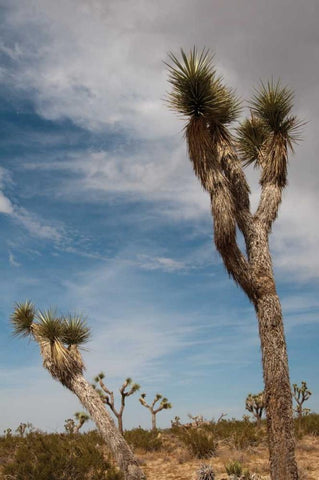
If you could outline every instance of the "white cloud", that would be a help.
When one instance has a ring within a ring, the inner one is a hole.
[[[9,252],[9,262],[12,266],[17,267],[21,266],[20,265],[20,263],[16,260],[14,254],[13,256],[12,252]]]
[[[14,212],[13,206],[10,200],[0,191],[0,213],[8,214],[9,215],[13,214],[13,210]]]

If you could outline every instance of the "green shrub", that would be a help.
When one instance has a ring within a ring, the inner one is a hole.
[[[23,438],[13,437],[10,446],[8,437],[5,445],[1,438],[2,447],[6,447],[6,459],[4,459],[3,474],[13,480],[82,480],[86,479],[95,480],[120,480],[122,477],[104,457],[100,446],[103,442],[96,432],[89,432],[85,434],[70,435],[60,434],[47,434],[36,432],[32,432]]]
[[[212,432],[205,428],[190,428],[180,427],[178,428],[174,428],[174,432],[186,446],[190,451],[196,458],[208,458],[214,455],[216,451],[217,445],[214,437]]]
[[[239,477],[242,473],[243,470],[242,467],[241,463],[238,461],[230,461],[225,466],[226,473],[229,475],[235,475]]]
[[[144,452],[156,451],[160,450],[162,445],[161,434],[157,431],[151,431],[145,430],[140,427],[139,428],[133,429],[124,433],[124,436],[126,440],[131,446],[134,449],[140,449],[146,451]]]
[[[304,434],[308,434],[312,435],[319,436],[319,414],[314,413],[310,413],[310,414],[304,416],[299,419],[295,420],[296,429],[300,432],[300,431]]]
[[[219,440],[224,440],[231,444],[238,449],[245,449],[250,446],[255,446],[261,443],[265,438],[265,434],[262,429],[256,427],[256,424],[251,422],[246,417],[242,420],[238,420],[234,419],[228,420],[223,420],[217,423],[212,423],[211,429],[214,430],[215,438]]]

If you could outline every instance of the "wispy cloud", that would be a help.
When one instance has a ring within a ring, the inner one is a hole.
[[[9,262],[12,266],[16,267],[20,267],[20,264],[16,259],[12,252],[9,251]]]

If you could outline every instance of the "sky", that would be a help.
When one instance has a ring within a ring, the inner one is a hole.
[[[282,302],[292,384],[305,380],[313,393],[306,406],[319,412],[318,360],[319,320],[318,132],[319,110],[319,4],[317,0],[174,0],[62,0],[2,0],[0,54],[1,155],[0,162],[0,299],[0,431],[26,421],[46,431],[62,431],[65,419],[82,409],[78,400],[43,369],[37,344],[13,337],[9,319],[16,303],[30,298],[41,311],[55,306],[59,313],[81,313],[87,320],[93,334],[83,354],[88,381],[103,370],[106,384],[116,392],[128,375],[140,384],[149,401],[158,392],[166,396],[174,408],[158,413],[158,425],[165,428],[176,415],[186,422],[189,414],[217,419],[221,413],[240,418],[244,413],[247,393],[263,390],[260,346],[257,323],[252,306],[226,273],[214,246],[209,200],[193,173],[183,137],[184,122],[168,109],[165,100],[169,88],[165,63],[169,51],[210,48],[217,70],[243,100],[243,115],[247,114],[247,101],[261,80],[279,79],[295,91],[294,113],[305,122],[302,140],[289,160],[289,182],[270,241],[278,292]],[[129,398],[124,416],[124,428],[150,427],[150,415],[135,395]],[[259,193],[257,170],[247,170],[253,208],[257,205]]]

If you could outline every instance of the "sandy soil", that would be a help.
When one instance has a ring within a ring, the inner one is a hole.
[[[142,467],[146,474],[148,480],[196,480],[196,474],[201,464],[205,463],[211,465],[216,475],[216,480],[228,479],[225,469],[225,464],[232,460],[239,460],[244,467],[249,469],[250,473],[257,473],[260,480],[269,480],[268,459],[268,451],[265,446],[261,446],[243,451],[235,450],[225,446],[220,446],[216,452],[216,456],[204,460],[192,459],[185,450],[177,448],[172,452],[166,453],[162,451],[151,453],[136,452],[141,462]],[[297,458],[300,475],[300,480],[319,480],[319,438],[308,436],[298,442],[297,447]]]

